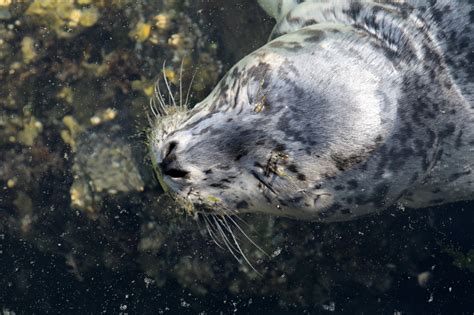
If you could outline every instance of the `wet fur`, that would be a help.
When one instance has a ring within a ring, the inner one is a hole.
[[[176,195],[195,204],[227,213],[261,212],[303,219],[330,221],[348,220],[383,209],[398,202],[416,208],[473,198],[474,192],[474,176],[472,172],[474,157],[474,117],[472,95],[472,61],[468,51],[472,41],[466,43],[464,32],[472,27],[472,5],[441,1],[430,3],[393,5],[350,1],[333,3],[317,1],[280,1],[267,2],[266,10],[275,16],[277,23],[268,44],[246,57],[231,69],[211,94],[191,111],[183,113],[166,128],[157,123],[152,134],[153,157],[159,167],[163,162],[170,143],[175,143],[174,156],[166,164],[186,171],[188,176],[180,178],[163,177],[166,183]]]

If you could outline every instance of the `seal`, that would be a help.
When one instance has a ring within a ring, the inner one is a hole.
[[[262,7],[276,19],[276,25],[267,44],[247,56],[233,66],[207,98],[191,109],[180,106],[166,106],[159,92],[157,116],[150,133],[151,155],[163,185],[192,210],[229,215],[250,212],[329,222],[349,220],[382,210],[397,203],[416,208],[474,199],[474,193],[474,67],[474,9],[468,1],[395,1],[389,2],[343,1],[259,0]]]

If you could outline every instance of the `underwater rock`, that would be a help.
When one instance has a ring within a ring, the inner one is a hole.
[[[72,207],[80,209],[87,212],[90,216],[96,216],[102,206],[102,200],[105,198],[119,198],[133,192],[143,192],[145,184],[134,157],[132,145],[124,141],[125,136],[122,128],[116,124],[111,126],[102,126],[84,131],[78,138],[75,144],[77,148],[74,157],[74,161],[72,169],[74,181],[70,189]]]

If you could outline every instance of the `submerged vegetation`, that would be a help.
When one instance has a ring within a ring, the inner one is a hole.
[[[265,42],[272,23],[254,1],[203,1],[169,0],[153,1],[104,0],[0,0],[0,189],[0,309],[22,313],[125,311],[154,314],[164,310],[213,311],[290,309],[347,312],[415,312],[418,308],[404,297],[403,289],[410,288],[426,309],[440,312],[455,304],[462,310],[472,307],[472,253],[473,235],[469,225],[458,227],[459,222],[472,222],[472,211],[463,211],[467,203],[423,211],[396,209],[354,222],[325,225],[250,215],[242,218],[211,216],[197,221],[183,211],[167,196],[153,176],[146,145],[148,104],[157,78],[164,76],[179,94],[179,85],[190,88],[189,103],[194,105],[209,93],[226,70],[239,58]],[[438,239],[461,250],[447,253]],[[434,300],[428,303],[434,291]]]

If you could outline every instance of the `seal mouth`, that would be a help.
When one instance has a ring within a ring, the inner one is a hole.
[[[210,205],[203,203],[199,203],[194,205],[194,209],[197,214],[200,215],[200,214],[205,215],[210,215],[217,214],[214,208]]]
[[[226,207],[219,198],[212,196],[203,196],[198,193],[191,188],[190,188],[188,192],[183,194],[171,191],[168,191],[168,194],[173,201],[181,207],[179,208],[189,215],[196,217],[200,215],[219,215],[224,216],[233,215],[237,212]]]

